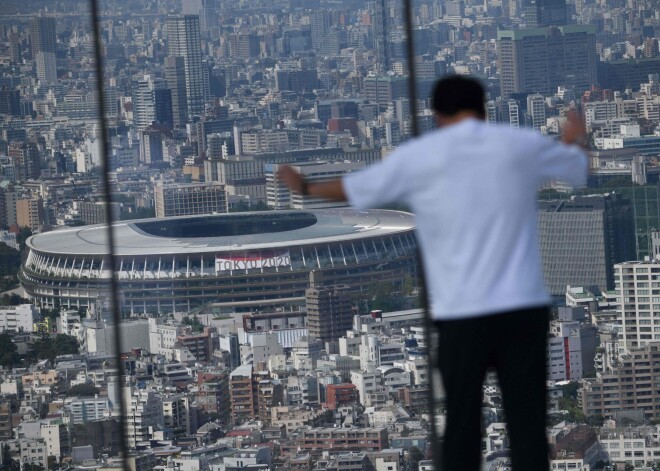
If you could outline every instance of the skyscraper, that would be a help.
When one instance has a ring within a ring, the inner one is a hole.
[[[389,36],[390,26],[389,15],[387,7],[387,0],[376,0],[373,22],[373,35],[374,47],[376,54],[376,71],[382,73],[387,72],[390,68],[390,61],[391,57],[389,45]]]
[[[167,82],[167,86],[171,91],[171,98],[173,118],[173,123],[174,127],[181,127],[186,124],[187,110],[186,81],[184,57],[169,56],[165,58],[165,77]]]
[[[328,11],[324,9],[319,9],[312,12],[310,19],[312,46],[315,50],[319,50],[321,48],[324,38],[328,32],[330,24]]]
[[[613,288],[613,265],[623,261],[635,259],[634,235],[631,204],[616,193],[573,198],[569,200],[540,202],[538,215],[539,235],[544,274],[549,292],[554,295],[564,295],[567,285],[584,286],[604,290]]]
[[[56,28],[55,17],[35,16],[30,23],[30,28],[31,50],[33,59],[36,58],[37,52],[45,52],[56,53]]]
[[[535,93],[548,94],[554,92],[560,85],[578,92],[590,89],[593,84],[597,83],[597,59],[595,43],[595,28],[590,25],[571,25],[567,26],[498,31],[498,51],[500,63],[500,82],[502,95],[507,97],[514,93]]]
[[[36,62],[37,76],[40,81],[46,83],[53,83],[57,82],[57,70],[55,53],[41,51],[36,54]]]
[[[525,20],[528,27],[532,28],[550,26],[563,26],[568,23],[567,14],[566,0],[526,0],[524,7]]]
[[[187,113],[187,117],[190,118],[195,115],[201,115],[204,111],[204,85],[200,31],[200,23],[199,16],[191,15],[175,15],[167,18],[168,56],[183,57],[184,66]]]

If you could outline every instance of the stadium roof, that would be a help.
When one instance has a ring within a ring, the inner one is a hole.
[[[352,208],[294,211],[274,211],[218,214],[124,221],[113,223],[117,256],[150,255],[171,255],[193,253],[238,251],[281,248],[299,245],[309,245],[347,240],[355,240],[411,231],[414,227],[414,217],[409,213],[385,210],[358,211]],[[35,235],[26,241],[30,248],[42,253],[72,255],[98,255],[107,253],[107,234],[105,225],[93,225],[58,230]]]

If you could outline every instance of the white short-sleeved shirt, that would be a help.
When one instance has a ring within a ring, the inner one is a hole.
[[[549,302],[542,275],[537,230],[537,192],[542,182],[557,179],[578,187],[585,184],[587,173],[587,156],[581,148],[551,141],[533,130],[520,130],[508,127],[488,125],[482,121],[468,119],[445,128],[434,131],[402,145],[382,162],[343,177],[343,187],[348,200],[355,207],[365,209],[396,203],[407,205],[416,215],[418,239],[422,254],[434,319],[460,319],[543,305]]]

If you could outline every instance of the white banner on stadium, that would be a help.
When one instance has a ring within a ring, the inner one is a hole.
[[[222,254],[216,255],[216,271],[229,271],[252,270],[265,268],[288,267],[291,265],[290,251],[286,250],[280,251],[269,250],[269,251],[246,252],[242,253]]]

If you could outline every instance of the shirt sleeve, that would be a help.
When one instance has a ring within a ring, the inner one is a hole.
[[[586,185],[588,170],[588,160],[586,152],[580,147],[576,145],[569,145],[551,140],[538,135],[537,149],[536,154],[538,161],[540,184],[550,180],[559,180],[575,187],[581,187]]]
[[[352,206],[358,209],[365,209],[381,207],[395,202],[405,204],[411,185],[410,179],[406,177],[407,170],[411,164],[407,159],[412,146],[405,145],[400,147],[380,162],[369,166],[362,170],[345,175],[342,180],[343,188],[348,201]]]

